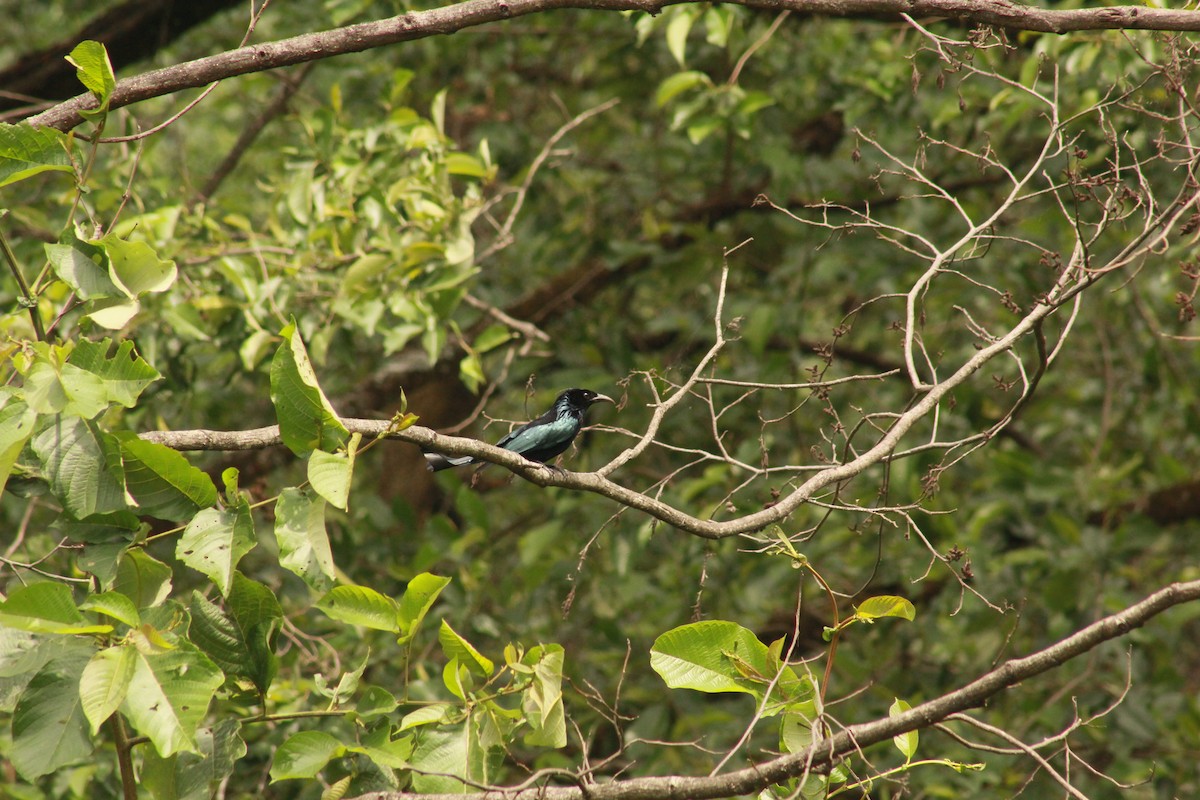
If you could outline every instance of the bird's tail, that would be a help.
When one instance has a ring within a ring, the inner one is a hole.
[[[439,453],[425,453],[424,456],[426,460],[427,469],[432,472],[473,463],[473,458],[469,456],[452,457],[448,457]]]

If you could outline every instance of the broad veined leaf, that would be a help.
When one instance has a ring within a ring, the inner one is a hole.
[[[234,508],[225,510],[206,509],[197,514],[187,526],[177,545],[176,555],[182,562],[208,576],[224,595],[228,596],[232,586],[234,570],[241,558],[257,545],[252,517],[248,505],[241,499]]]
[[[398,614],[398,605],[395,600],[367,587],[359,586],[336,586],[317,602],[316,606],[327,615],[340,621],[379,630],[397,632],[401,630]]]
[[[177,268],[173,261],[161,259],[149,244],[143,241],[130,241],[111,234],[93,242],[104,248],[109,258],[110,279],[131,299],[147,293],[160,293],[170,288],[177,276]]]
[[[276,504],[274,533],[279,547],[279,564],[305,581],[314,591],[325,592],[333,582],[335,575],[333,560],[325,524],[325,499],[302,489],[288,488],[282,491]],[[322,451],[314,451],[312,457],[318,456]]]
[[[73,634],[106,633],[112,630],[112,625],[89,623],[78,610],[67,585],[48,581],[20,587],[12,591],[7,599],[0,603],[0,624],[17,629],[38,633],[66,635]]]
[[[108,256],[103,247],[82,238],[72,230],[62,236],[59,243],[44,245],[46,256],[56,276],[70,287],[82,299],[88,301],[104,298],[125,297],[124,291],[110,277]]]
[[[172,587],[170,567],[148,555],[140,548],[123,550],[117,564],[116,573],[112,589],[130,598],[139,610],[159,606],[169,595]]]
[[[227,676],[245,678],[251,681],[261,694],[266,692],[274,678],[279,665],[274,650],[274,638],[281,621],[281,615],[274,617],[248,613],[240,619],[194,592],[191,606],[192,621],[190,630],[192,641],[209,655]],[[239,590],[235,581],[234,594]]]
[[[99,513],[123,510],[128,504],[120,461],[119,447],[115,439],[84,419],[60,417],[33,438],[33,449],[43,465],[52,490],[74,518],[81,519]]]
[[[870,622],[882,617],[899,617],[912,622],[915,618],[915,608],[912,603],[903,597],[893,596],[875,596],[865,600],[855,608],[855,617],[860,620]]]
[[[77,70],[77,75],[81,83],[96,96],[101,109],[106,109],[112,93],[115,88],[115,75],[105,47],[99,41],[85,40],[76,45],[66,58]]]
[[[148,789],[155,800],[210,800],[214,795],[216,787],[232,773],[236,764],[248,751],[240,733],[241,724],[237,719],[225,718],[215,726],[199,728],[196,733],[197,753],[182,752],[163,759],[151,747],[141,753],[143,765],[139,775],[141,785]]]
[[[398,615],[401,633],[399,644],[405,644],[413,638],[419,625],[443,589],[450,583],[452,579],[422,572],[411,580],[399,602]]]
[[[774,676],[767,647],[749,630],[732,622],[711,620],[678,627],[659,636],[651,649],[651,665],[671,688],[687,688],[705,692],[742,692],[761,697]]]
[[[919,730],[912,730],[894,737],[892,741],[907,761],[911,761],[916,751],[919,740]],[[910,710],[911,706],[905,701],[896,698],[888,711],[889,717],[894,717],[906,711]]]
[[[192,465],[178,452],[163,445],[143,440],[130,432],[115,434],[120,444],[127,490],[137,503],[142,513],[164,519],[178,521],[191,518],[200,510],[214,505],[217,500],[217,491],[208,475]]]
[[[81,339],[67,358],[67,363],[93,375],[102,382],[108,400],[130,408],[135,406],[141,393],[151,384],[161,379],[161,375],[153,367],[134,352],[134,343],[128,340],[121,342],[110,357],[111,340],[107,339],[97,342]]]
[[[7,755],[20,775],[30,781],[65,766],[90,758],[93,748],[88,733],[88,722],[83,712],[79,689],[81,676],[94,649],[91,645],[74,647],[44,665],[25,688],[16,703],[11,722],[12,746]]]
[[[79,606],[80,610],[99,613],[117,620],[130,627],[137,627],[141,622],[137,608],[132,599],[125,595],[114,591],[110,591],[88,596]]]
[[[564,650],[559,644],[533,647],[522,661],[533,668],[533,681],[523,694],[522,709],[531,729],[525,736],[525,742],[530,745],[560,748],[566,745],[565,715],[561,688],[564,659]]]
[[[200,752],[196,740],[196,730],[206,714],[209,704],[224,678],[217,666],[196,647],[183,639],[171,650],[146,653],[136,647],[134,671],[121,710],[136,730],[150,739],[162,757],[181,751]]]
[[[13,468],[25,445],[32,436],[37,418],[37,414],[23,402],[13,400],[0,409],[0,493],[2,493]]]
[[[307,469],[308,479],[314,490],[322,497],[336,507],[343,510],[347,509],[356,451],[362,435],[355,432],[351,437],[345,453],[329,453],[319,450],[313,451],[309,456]]]
[[[0,188],[46,171],[73,172],[67,150],[68,137],[60,131],[46,127],[34,128],[27,124],[16,124],[0,123]]]
[[[297,455],[304,456],[315,450],[333,452],[345,444],[349,434],[321,389],[302,340],[295,324],[290,324],[280,333],[284,340],[276,352],[271,365],[271,398],[276,410],[283,442]]]
[[[443,620],[439,632],[439,641],[447,658],[456,659],[472,673],[484,678],[490,677],[493,673],[495,668],[493,662],[484,656],[472,645],[452,628],[449,623]]]
[[[120,706],[124,700],[134,675],[137,651],[131,643],[105,649],[95,654],[88,663],[81,676],[79,691],[84,713],[91,725],[92,735],[96,735],[100,727]]]
[[[341,742],[330,734],[319,731],[304,731],[292,736],[281,745],[275,753],[270,772],[272,782],[289,779],[315,778],[331,759],[343,756],[347,749]]]

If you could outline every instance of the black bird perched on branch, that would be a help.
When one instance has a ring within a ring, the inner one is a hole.
[[[515,429],[496,443],[496,446],[519,454],[532,461],[545,463],[566,451],[581,429],[588,408],[598,402],[616,403],[611,398],[588,389],[572,388],[560,393],[551,409],[537,418]],[[427,469],[434,471],[475,463],[476,459],[471,456],[450,457],[437,453],[426,453]]]

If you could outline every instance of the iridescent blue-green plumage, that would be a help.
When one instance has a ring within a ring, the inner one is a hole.
[[[614,402],[611,398],[588,389],[573,388],[561,392],[552,408],[537,418],[515,429],[496,443],[496,446],[521,454],[528,460],[545,463],[566,451],[584,424],[584,418],[589,407],[598,402]],[[434,471],[475,463],[476,459],[470,456],[448,457],[438,453],[426,453],[427,468]]]

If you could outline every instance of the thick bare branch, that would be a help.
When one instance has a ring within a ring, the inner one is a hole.
[[[109,105],[115,108],[237,76],[454,32],[484,24],[557,9],[583,9],[658,13],[676,0],[469,0],[458,4],[237,49],[124,79],[118,83]],[[811,15],[838,16],[868,15],[902,18],[947,17],[969,23],[994,25],[1019,30],[1058,33],[1080,30],[1133,29],[1184,31],[1200,31],[1200,11],[1151,8],[1133,5],[1088,9],[1041,9],[1000,0],[738,0],[746,7],[777,12],[790,11]],[[84,93],[29,119],[31,124],[67,131],[82,123],[81,111],[95,107],[95,98]]]

